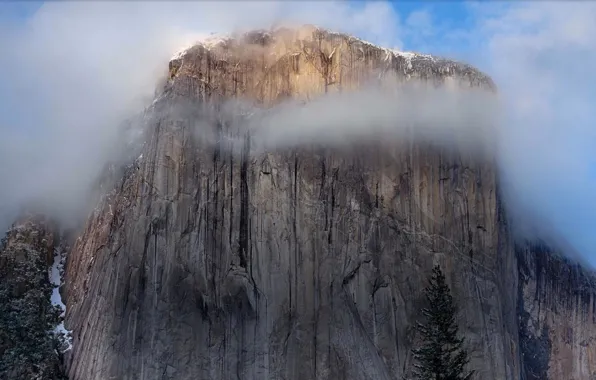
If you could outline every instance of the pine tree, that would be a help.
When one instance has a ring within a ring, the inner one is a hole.
[[[426,320],[424,324],[418,323],[417,328],[422,338],[422,346],[412,351],[416,362],[415,378],[427,380],[468,380],[472,378],[473,372],[466,372],[465,367],[469,361],[468,353],[464,347],[464,339],[458,337],[458,328],[456,320],[456,308],[444,275],[439,266],[435,266],[432,272],[429,285],[425,290],[428,308],[424,308],[422,312]]]

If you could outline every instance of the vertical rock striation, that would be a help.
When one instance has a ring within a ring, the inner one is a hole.
[[[551,323],[539,312],[527,311],[539,323],[520,332],[518,316],[528,309],[528,284],[545,270],[520,269],[500,204],[494,163],[415,141],[365,143],[347,147],[305,147],[265,152],[251,152],[249,137],[221,138],[235,131],[224,118],[197,126],[206,108],[215,109],[226,99],[244,98],[266,107],[287,98],[306,100],[323,93],[358,88],[375,74],[386,73],[404,81],[415,77],[433,82],[495,89],[489,78],[467,65],[416,54],[388,51],[347,36],[307,27],[300,29],[250,33],[238,38],[196,45],[171,61],[168,86],[152,107],[154,111],[143,152],[111,192],[102,199],[70,253],[67,265],[67,328],[73,331],[73,347],[69,362],[70,380],[137,379],[397,379],[408,376],[412,363],[410,351],[417,338],[413,328],[423,301],[422,289],[433,263],[442,264],[460,307],[460,324],[473,355],[471,365],[481,379],[528,379],[529,361],[523,357],[533,346],[550,347],[547,362],[557,366],[552,349],[558,345],[536,340],[536,331]],[[572,369],[582,380],[590,359],[573,359]],[[528,254],[524,261],[530,269],[537,261]],[[557,376],[565,369],[546,371]]]
[[[591,380],[596,379],[596,276],[575,264],[551,251],[548,247],[540,244],[527,244],[517,247],[517,254],[519,265],[519,314],[520,344],[523,362],[522,378],[526,380],[543,379],[567,379],[574,380],[587,379]]]

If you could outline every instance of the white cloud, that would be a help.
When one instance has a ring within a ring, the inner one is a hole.
[[[518,3],[476,8],[477,28],[472,31],[481,55],[477,58],[495,79],[507,104],[507,122],[501,126],[501,164],[510,193],[511,211],[517,210],[516,218],[518,226],[557,231],[589,260],[596,264],[591,252],[596,246],[596,235],[592,232],[596,223],[596,181],[590,170],[596,159],[596,110],[593,106],[596,100],[596,75],[592,69],[596,64],[596,4],[589,2],[524,2]]]
[[[399,45],[397,17],[388,2],[376,2],[352,6],[342,1],[305,2],[265,1],[259,2],[188,2],[46,2],[25,24],[3,25],[0,37],[0,116],[0,177],[4,179],[0,192],[0,214],[4,214],[22,202],[41,197],[51,200],[51,204],[62,210],[78,209],[88,188],[107,158],[116,135],[118,122],[152,98],[157,79],[167,70],[167,62],[173,52],[188,43],[188,36],[216,32],[230,32],[237,29],[267,27],[276,22],[311,23],[373,39],[381,39],[389,45]]]
[[[257,146],[275,148],[315,143],[332,146],[370,141],[396,144],[414,135],[419,139],[445,147],[452,147],[454,138],[458,139],[459,147],[467,153],[488,155],[487,148],[492,145],[495,123],[499,106],[497,97],[485,91],[442,87],[438,88],[424,83],[412,82],[408,85],[398,84],[395,77],[387,75],[382,78],[382,85],[374,84],[365,85],[356,92],[333,93],[313,99],[305,105],[295,102],[284,103],[266,112],[263,118],[257,118],[251,139]]]

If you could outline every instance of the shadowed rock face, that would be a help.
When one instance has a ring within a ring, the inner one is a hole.
[[[411,349],[417,338],[413,328],[419,314],[427,276],[434,262],[443,265],[460,308],[460,326],[473,357],[470,365],[482,379],[528,379],[528,361],[522,358],[531,348],[537,330],[519,329],[520,317],[533,301],[525,299],[526,282],[518,282],[518,258],[512,245],[499,201],[494,163],[428,145],[406,141],[376,142],[338,148],[312,146],[273,152],[250,152],[248,141],[195,138],[198,104],[216,107],[223,100],[240,96],[266,106],[287,98],[308,99],[321,93],[357,88],[374,73],[387,72],[401,80],[420,78],[435,82],[495,89],[489,78],[466,65],[421,55],[397,54],[342,35],[304,28],[266,33],[251,33],[241,39],[194,47],[170,62],[170,79],[162,95],[155,102],[141,157],[126,171],[114,190],[103,198],[69,255],[66,278],[67,328],[73,331],[73,349],[69,358],[69,379],[400,379],[412,369]],[[222,136],[230,131],[224,122],[205,125],[200,135]],[[551,319],[541,323],[547,336],[559,328],[559,316],[553,313]],[[522,280],[537,278],[537,272],[519,269]],[[567,379],[560,369],[549,372],[553,379]],[[592,362],[572,363],[572,372]],[[558,356],[549,347],[548,364]],[[590,379],[578,371],[578,379]],[[589,320],[585,329],[595,329]]]
[[[520,276],[518,305],[519,313],[520,343],[524,364],[524,379],[596,379],[596,277],[584,269],[552,252],[548,247],[540,244],[528,244],[516,247]]]

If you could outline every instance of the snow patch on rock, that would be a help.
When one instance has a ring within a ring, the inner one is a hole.
[[[53,289],[51,297],[51,304],[54,306],[58,306],[62,311],[60,316],[62,320],[65,316],[66,310],[66,306],[63,302],[60,293],[60,288],[63,283],[64,266],[66,258],[65,252],[62,247],[55,248],[54,259],[49,275],[51,284],[53,285]],[[53,333],[57,335],[63,344],[63,353],[71,349],[72,349],[72,340],[71,331],[66,329],[64,325],[63,319],[54,329]]]
[[[221,34],[212,33],[208,35],[201,34],[193,35],[189,35],[184,38],[181,42],[173,55],[170,60],[170,61],[182,58],[187,51],[194,46],[201,45],[208,49],[212,48],[216,46],[229,40],[231,37],[227,35]]]
[[[385,48],[372,43],[353,36],[350,36],[351,39],[359,42],[366,45],[376,48],[381,49],[386,53],[385,60],[387,61],[393,58],[400,57],[406,60],[409,69],[413,68],[412,67],[412,59],[423,59],[433,61],[435,61],[435,57],[431,55],[414,52],[407,51],[403,51],[396,49]]]

